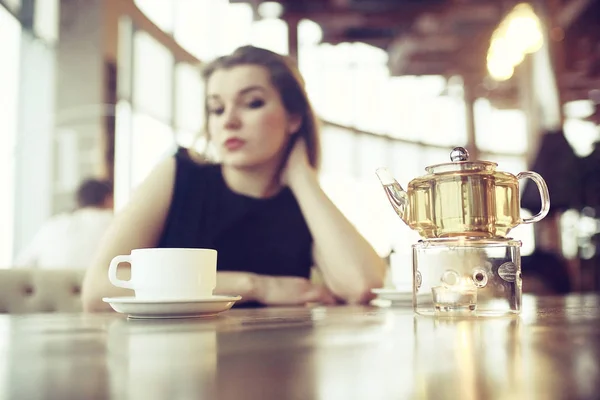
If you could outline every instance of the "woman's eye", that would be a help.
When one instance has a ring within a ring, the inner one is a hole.
[[[265,104],[264,100],[260,99],[257,99],[253,100],[248,103],[248,107],[252,109],[256,109],[261,107]]]
[[[209,108],[209,112],[210,114],[219,115],[223,114],[224,110],[224,108],[222,107],[216,107],[214,108]]]

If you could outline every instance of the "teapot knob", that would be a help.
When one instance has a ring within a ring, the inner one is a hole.
[[[467,161],[469,157],[469,153],[468,152],[465,148],[461,147],[456,147],[451,151],[450,156],[451,161],[456,162],[463,161]]]

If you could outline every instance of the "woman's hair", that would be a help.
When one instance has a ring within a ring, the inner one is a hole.
[[[300,116],[301,122],[300,127],[290,142],[284,158],[284,163],[287,158],[293,144],[297,138],[303,138],[306,144],[309,162],[314,168],[318,168],[320,160],[320,149],[317,120],[307,95],[304,85],[304,81],[294,61],[290,58],[265,49],[251,46],[244,46],[235,50],[232,54],[219,57],[204,67],[203,76],[206,88],[209,78],[218,70],[227,69],[244,65],[252,65],[264,67],[269,73],[271,82],[279,93],[283,104],[288,114]],[[205,119],[204,134],[208,136],[208,107],[205,106]]]

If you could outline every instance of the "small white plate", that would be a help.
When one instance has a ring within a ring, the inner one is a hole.
[[[144,300],[131,297],[102,298],[104,302],[109,303],[114,310],[120,313],[128,314],[128,318],[137,318],[142,319],[155,318],[191,318],[212,316],[229,309],[233,306],[235,302],[241,299],[241,296],[223,296],[215,295],[206,298],[194,299],[158,300]]]
[[[371,290],[371,292],[377,295],[379,299],[388,300],[394,302],[412,302],[412,297],[413,295],[411,291],[399,291],[395,289],[391,288],[376,288]]]

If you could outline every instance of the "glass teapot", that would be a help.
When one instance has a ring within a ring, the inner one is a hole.
[[[510,230],[520,224],[527,224],[539,221],[547,215],[550,205],[549,195],[546,183],[540,175],[534,172],[522,172],[515,176],[506,172],[496,171],[497,163],[485,161],[468,161],[468,151],[461,147],[455,147],[450,154],[452,162],[425,167],[428,174],[410,181],[406,192],[385,168],[379,168],[376,172],[388,198],[396,212],[409,227],[415,230],[424,238],[434,238],[459,236],[478,237],[506,237]],[[519,180],[523,178],[529,178],[537,185],[541,198],[541,210],[531,218],[521,218],[520,209]]]

